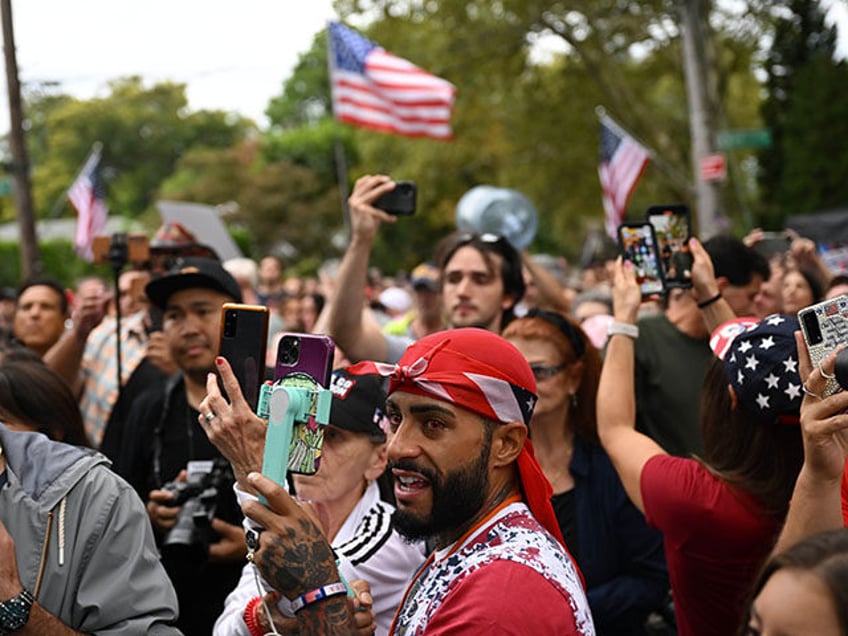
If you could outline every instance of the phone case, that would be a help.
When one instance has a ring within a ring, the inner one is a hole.
[[[380,196],[373,203],[374,207],[381,209],[390,214],[398,216],[406,216],[413,215],[416,209],[417,188],[415,183],[411,181],[397,181],[395,187],[395,189]]]
[[[622,256],[633,263],[636,273],[636,277],[642,291],[643,297],[662,294],[664,290],[664,282],[654,228],[648,221],[643,223],[627,223],[619,226],[618,231],[619,245]]]
[[[275,378],[287,386],[316,389],[328,387],[332,371],[335,345],[329,336],[318,334],[286,333],[281,336],[278,349]],[[318,471],[323,442],[324,428],[312,418],[305,422],[294,422],[289,453],[288,468],[290,472],[302,474],[313,474]],[[294,350],[291,344],[295,341],[299,343]]]
[[[807,346],[812,363],[818,367],[822,361],[840,345],[848,343],[848,295],[843,294],[832,299],[804,308],[797,313],[803,336]],[[827,396],[840,391],[841,388],[835,378],[828,378],[822,395]]]
[[[268,307],[233,303],[226,303],[222,306],[220,348],[220,355],[229,361],[244,396],[251,409],[256,410],[260,388],[265,376],[265,360],[268,335],[269,313]]]
[[[662,265],[665,285],[666,288],[676,287],[687,288],[692,286],[691,273],[693,258],[688,247],[688,240],[692,237],[691,226],[691,217],[688,207],[681,205],[670,205],[666,206],[652,206],[647,210],[646,218],[654,228]]]

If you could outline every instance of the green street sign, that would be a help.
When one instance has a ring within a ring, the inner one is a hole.
[[[738,129],[734,130],[719,131],[717,141],[719,150],[747,149],[764,148],[768,147],[772,144],[772,139],[770,131],[766,129]]]

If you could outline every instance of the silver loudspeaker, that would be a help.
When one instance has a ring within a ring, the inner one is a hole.
[[[458,202],[456,212],[456,225],[459,230],[480,233],[493,233],[507,238],[514,247],[521,250],[529,246],[535,236],[538,226],[538,213],[530,200],[517,190],[486,185],[481,185],[473,188],[464,194]]]

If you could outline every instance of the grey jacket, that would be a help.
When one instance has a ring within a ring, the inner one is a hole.
[[[172,624],[177,616],[176,595],[160,561],[144,505],[130,486],[110,470],[106,457],[92,451],[50,441],[42,434],[13,432],[0,423],[0,442],[6,462],[6,484],[0,491],[0,519],[14,540],[19,577],[23,586],[32,592],[41,606],[70,627],[85,633],[102,635],[181,634]]]

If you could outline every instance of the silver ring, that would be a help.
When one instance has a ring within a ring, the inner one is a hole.
[[[837,375],[833,374],[829,374],[824,371],[821,365],[822,364],[818,364],[818,369],[823,377],[827,379],[835,379]]]
[[[210,422],[217,416],[212,412],[210,411],[204,415],[204,419],[208,422]]]
[[[802,383],[802,389],[804,393],[812,397],[822,400],[824,399],[824,396],[813,392],[806,387],[806,382]]]

